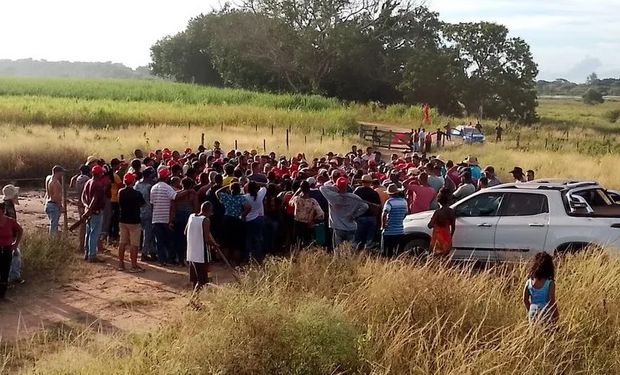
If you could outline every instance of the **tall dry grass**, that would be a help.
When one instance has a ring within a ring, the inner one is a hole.
[[[526,170],[531,169],[535,171],[537,178],[572,178],[598,181],[606,187],[620,189],[620,171],[617,167],[620,163],[620,155],[616,154],[589,155],[572,151],[565,151],[561,152],[538,150],[526,150],[512,149],[507,141],[502,143],[487,142],[483,145],[470,145],[452,148],[448,148],[438,151],[441,157],[446,160],[450,159],[456,162],[462,161],[469,155],[477,156],[482,168],[488,165],[493,165],[503,182],[511,182],[511,177],[508,173],[514,166],[519,166]]]
[[[561,315],[556,327],[530,326],[526,321],[521,295],[526,273],[526,265],[500,266],[481,271],[435,264],[416,264],[404,259],[391,262],[359,255],[345,254],[334,256],[319,252],[306,252],[289,259],[270,259],[264,267],[248,270],[240,285],[215,286],[200,296],[205,308],[201,311],[186,311],[178,322],[147,335],[103,336],[87,331],[72,341],[59,338],[66,346],[53,353],[35,356],[26,373],[43,374],[119,374],[123,373],[166,374],[536,374],[619,373],[620,315],[619,260],[614,256],[590,253],[559,259],[557,263],[557,292]]]
[[[188,147],[195,149],[200,143],[203,132],[206,146],[212,145],[215,140],[219,140],[225,150],[233,149],[237,140],[237,147],[244,150],[255,149],[262,153],[265,145],[267,152],[274,151],[280,154],[289,154],[303,152],[310,157],[324,154],[329,151],[342,152],[350,149],[351,144],[360,143],[357,137],[350,134],[334,133],[323,136],[320,129],[308,133],[292,130],[289,134],[289,151],[286,146],[286,129],[274,127],[273,135],[269,126],[251,127],[247,126],[239,127],[226,126],[222,132],[219,127],[209,128],[194,126],[189,127],[167,126],[138,126],[115,129],[95,129],[78,126],[54,127],[47,125],[35,125],[25,126],[10,124],[0,125],[0,179],[42,178],[47,175],[55,164],[60,164],[74,172],[83,163],[89,155],[95,155],[107,160],[122,155],[129,159],[137,147],[147,152],[167,147],[181,151]]]

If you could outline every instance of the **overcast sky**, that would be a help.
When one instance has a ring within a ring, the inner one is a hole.
[[[133,67],[145,65],[150,61],[149,47],[162,36],[180,31],[191,17],[218,7],[219,0],[178,0],[174,1],[148,0],[0,0],[0,58],[14,59],[31,57],[36,59],[82,61],[107,61],[120,62]],[[581,82],[590,72],[595,71],[601,76],[620,77],[620,24],[617,20],[620,0],[426,0],[426,5],[439,13],[442,20],[456,22],[488,20],[504,24],[511,30],[511,35],[523,37],[531,46],[535,59],[539,65],[541,80],[562,77]]]

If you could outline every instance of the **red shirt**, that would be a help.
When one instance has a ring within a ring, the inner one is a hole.
[[[412,183],[408,187],[408,191],[411,193],[409,197],[409,210],[411,214],[430,210],[430,205],[436,195],[435,189],[429,186],[417,185]]]
[[[7,247],[12,245],[16,237],[20,227],[18,223],[14,219],[5,216],[5,223],[2,225],[0,225],[0,247]]]

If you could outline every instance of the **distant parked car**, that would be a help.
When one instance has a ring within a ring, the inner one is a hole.
[[[465,143],[485,143],[485,135],[474,127],[470,126],[458,126],[451,129],[451,136],[454,137],[462,138]]]

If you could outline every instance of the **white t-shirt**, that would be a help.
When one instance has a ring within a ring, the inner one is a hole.
[[[152,187],[150,197],[150,202],[153,206],[152,217],[152,224],[161,223],[168,224],[170,220],[170,214],[171,202],[176,198],[176,191],[171,186],[164,182],[159,182]]]
[[[244,195],[247,201],[251,206],[251,210],[246,216],[246,222],[254,220],[260,216],[264,216],[264,207],[263,202],[267,191],[265,187],[261,187],[257,193],[256,201],[249,193]]]

